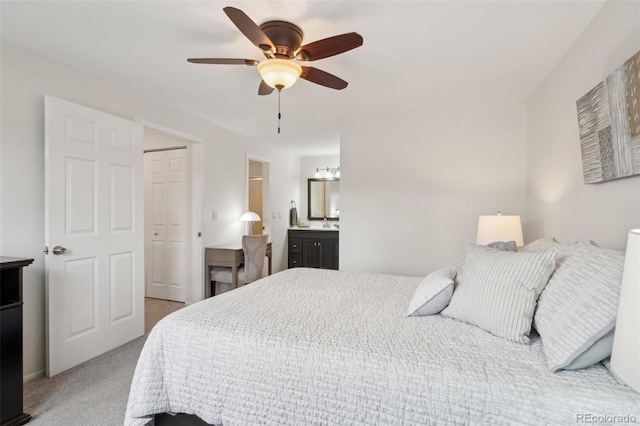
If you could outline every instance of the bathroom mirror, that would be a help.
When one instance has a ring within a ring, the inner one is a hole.
[[[339,191],[340,183],[339,179],[316,179],[310,178],[308,181],[308,220],[322,220],[325,218],[328,220],[339,220]]]

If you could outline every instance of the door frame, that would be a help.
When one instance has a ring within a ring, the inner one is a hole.
[[[203,226],[203,171],[202,156],[204,139],[196,136],[137,117],[134,120],[145,128],[177,138],[192,142],[191,147],[191,188],[192,192],[191,207],[192,212],[191,219],[192,228],[191,231],[191,254],[192,252],[191,271],[192,281],[187,289],[185,303],[187,305],[191,304],[204,299],[204,287],[202,284],[204,281],[204,238],[202,234]]]

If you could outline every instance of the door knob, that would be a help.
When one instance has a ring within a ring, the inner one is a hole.
[[[61,246],[55,246],[52,251],[54,255],[60,255],[66,253],[67,249]]]

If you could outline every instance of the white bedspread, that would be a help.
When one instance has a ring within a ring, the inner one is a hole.
[[[640,423],[640,395],[619,384],[601,364],[581,371],[562,371],[553,375],[545,368],[540,339],[534,336],[530,345],[517,344],[499,338],[473,326],[442,317],[406,317],[406,309],[420,278],[306,269],[292,269],[182,309],[160,321],[149,335],[140,357],[132,383],[125,425],[147,425],[154,413],[169,412],[196,414],[209,423],[226,426],[267,425],[332,425],[531,424],[576,424],[577,415],[633,415]]]

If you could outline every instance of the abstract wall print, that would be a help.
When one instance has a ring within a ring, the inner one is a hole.
[[[577,101],[577,108],[583,167],[584,184],[596,183],[640,174],[640,52],[638,52],[595,87]]]

